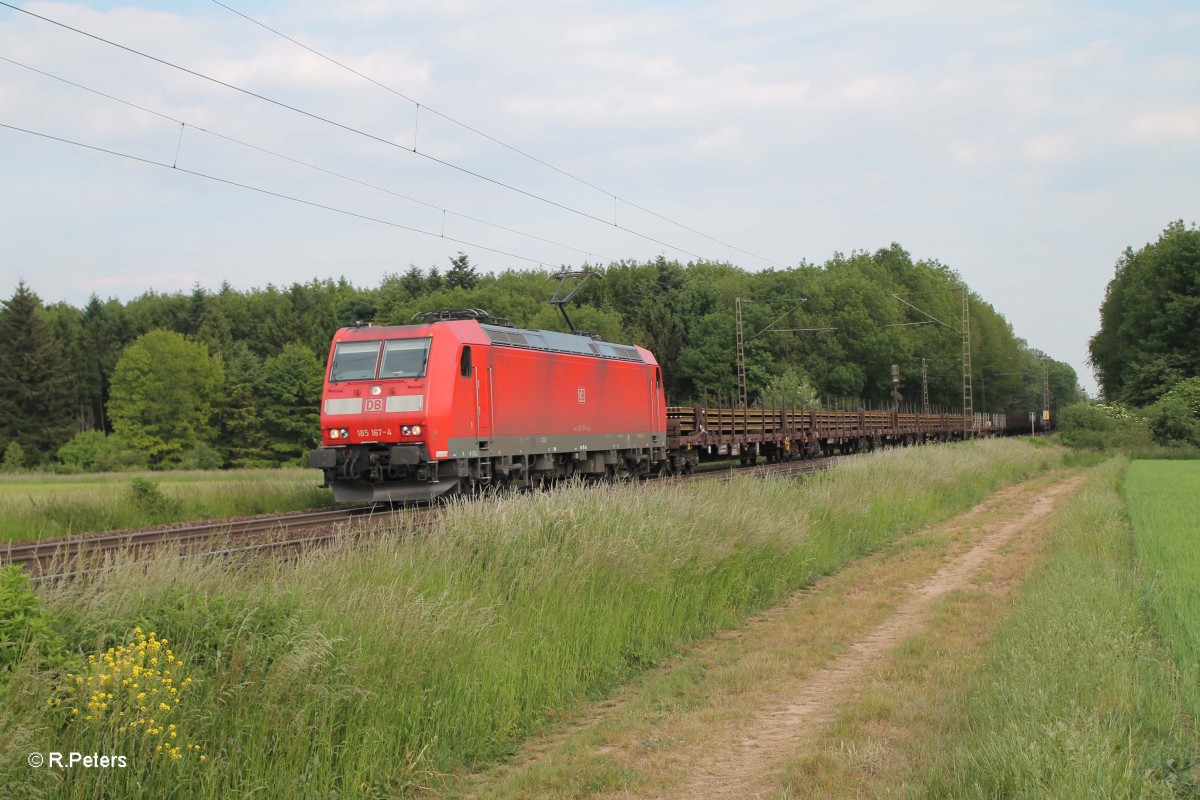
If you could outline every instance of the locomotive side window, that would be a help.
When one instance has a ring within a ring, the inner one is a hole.
[[[330,372],[330,381],[335,382],[351,380],[374,379],[381,344],[379,340],[361,342],[342,342],[337,345]]]
[[[460,375],[463,377],[470,377],[472,373],[472,354],[470,346],[464,346],[460,360]]]
[[[382,364],[379,375],[380,379],[424,377],[426,370],[430,342],[429,338],[389,340],[385,342]]]

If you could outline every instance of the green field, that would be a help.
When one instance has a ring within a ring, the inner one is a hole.
[[[1136,461],[1130,466],[1125,485],[1129,515],[1135,534],[1135,545],[1148,585],[1149,603],[1162,638],[1170,649],[1181,675],[1180,683],[1187,693],[1193,720],[1200,720],[1200,461]]]
[[[564,488],[559,491],[454,505],[428,535],[407,532],[355,548],[328,548],[291,562],[264,561],[241,571],[211,560],[130,562],[81,581],[38,589],[68,650],[98,655],[97,663],[72,673],[97,685],[131,673],[104,660],[106,649],[136,642],[135,627],[168,639],[180,663],[171,680],[195,679],[179,705],[155,719],[154,727],[178,725],[178,742],[202,747],[175,760],[154,753],[163,734],[130,729],[119,711],[133,712],[128,688],[114,687],[103,708],[88,709],[76,682],[45,668],[46,653],[28,650],[0,692],[0,796],[45,793],[68,797],[393,797],[439,782],[438,775],[506,758],[524,738],[676,652],[683,643],[731,626],[883,544],[971,506],[996,488],[1061,464],[1063,450],[1001,440],[888,451],[852,460],[829,472],[794,481],[742,479],[727,483]],[[29,751],[62,750],[132,755],[132,768],[102,773],[32,771],[24,762]]]
[[[1067,798],[1176,796],[1171,782],[1188,781],[1186,766],[1179,775],[1171,774],[1169,764],[1184,765],[1196,749],[1196,738],[1183,707],[1175,666],[1145,614],[1145,591],[1124,514],[1120,488],[1126,462],[1117,459],[1095,468],[1085,487],[1059,513],[1050,532],[1047,557],[1018,594],[1011,612],[1000,624],[978,669],[958,688],[940,732],[930,739],[925,752],[925,796],[952,798],[1039,797]]]
[[[191,520],[213,519],[323,507],[333,504],[331,491],[319,489],[320,473],[310,469],[257,469],[251,470],[114,473],[70,475],[25,474],[0,476],[0,541],[22,541],[62,535],[129,528]],[[135,480],[154,482],[158,489],[134,490]]]

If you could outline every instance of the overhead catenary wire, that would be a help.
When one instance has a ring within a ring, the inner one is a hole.
[[[416,137],[417,119],[422,109],[487,140],[602,194],[612,197],[614,204],[614,226],[619,227],[616,221],[617,201],[714,242],[777,267],[784,267],[773,260],[735,246],[730,243],[633,202],[572,173],[497,138],[479,129],[435,109],[310,46],[218,0],[210,0],[215,4],[326,61],[394,95],[415,105],[413,150],[416,151]]]
[[[205,173],[174,166],[170,164],[45,133],[0,122],[0,127],[14,131],[70,145],[127,159],[144,164],[159,167],[179,173],[183,173],[320,209],[326,210],[347,216],[449,241],[531,263],[544,267],[556,266],[542,260],[513,253],[459,238],[441,236],[437,233],[320,203]]]
[[[552,240],[486,220],[444,208],[433,203],[373,184],[230,136],[189,123],[168,114],[152,109],[6,57],[0,55],[0,60],[74,87],[155,116],[180,126],[180,133],[176,151],[176,166],[183,138],[184,127],[257,151],[273,156],[316,171],[443,212],[442,239],[445,231],[445,215],[450,214],[468,220],[592,257],[596,252]],[[601,259],[611,262],[617,260],[600,254]]]
[[[631,228],[618,226],[592,214],[520,188],[426,153],[413,150],[379,136],[221,80],[83,30],[12,4],[4,0],[0,0],[0,5],[34,18],[212,83],[377,142],[407,153],[413,154],[471,176],[563,210],[608,226],[617,228],[645,240],[698,259],[707,259],[703,255],[640,232]]]

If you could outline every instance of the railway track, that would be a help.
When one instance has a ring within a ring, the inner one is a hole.
[[[54,540],[0,545],[0,566],[17,565],[28,571],[35,579],[46,580],[72,578],[101,569],[117,554],[161,553],[168,547],[180,556],[229,556],[241,554],[294,552],[350,536],[405,513],[419,521],[434,512],[435,508],[423,507],[380,511],[374,506],[359,507],[295,513],[244,520],[224,520],[164,529],[124,531],[63,538]],[[709,480],[730,480],[737,477],[779,478],[828,469],[838,458],[747,467],[721,467],[669,478],[673,482],[688,483]]]
[[[688,475],[676,476],[674,480],[682,482],[691,482],[716,479],[729,480],[740,477],[783,478],[827,470],[845,456],[832,456],[814,460],[807,460],[743,467],[724,467],[696,471]]]
[[[180,555],[228,555],[245,552],[293,549],[334,539],[351,532],[353,524],[392,516],[390,511],[379,513],[371,506],[295,513],[244,520],[224,520],[164,529],[126,531],[70,537],[54,540],[0,545],[0,566],[16,565],[22,567],[39,579],[72,577],[101,568],[116,553],[139,553],[171,547]]]

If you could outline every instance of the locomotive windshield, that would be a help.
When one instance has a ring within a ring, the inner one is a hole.
[[[430,338],[414,338],[382,341],[342,342],[336,346],[329,378],[331,382],[382,379],[425,377],[430,342]],[[383,347],[382,365],[379,358],[381,343]]]
[[[428,338],[390,340],[385,342],[383,359],[379,379],[424,377],[426,370],[430,342]]]
[[[375,378],[381,340],[358,342],[342,342],[337,345],[330,372],[330,382],[336,382],[350,380],[363,380]]]

